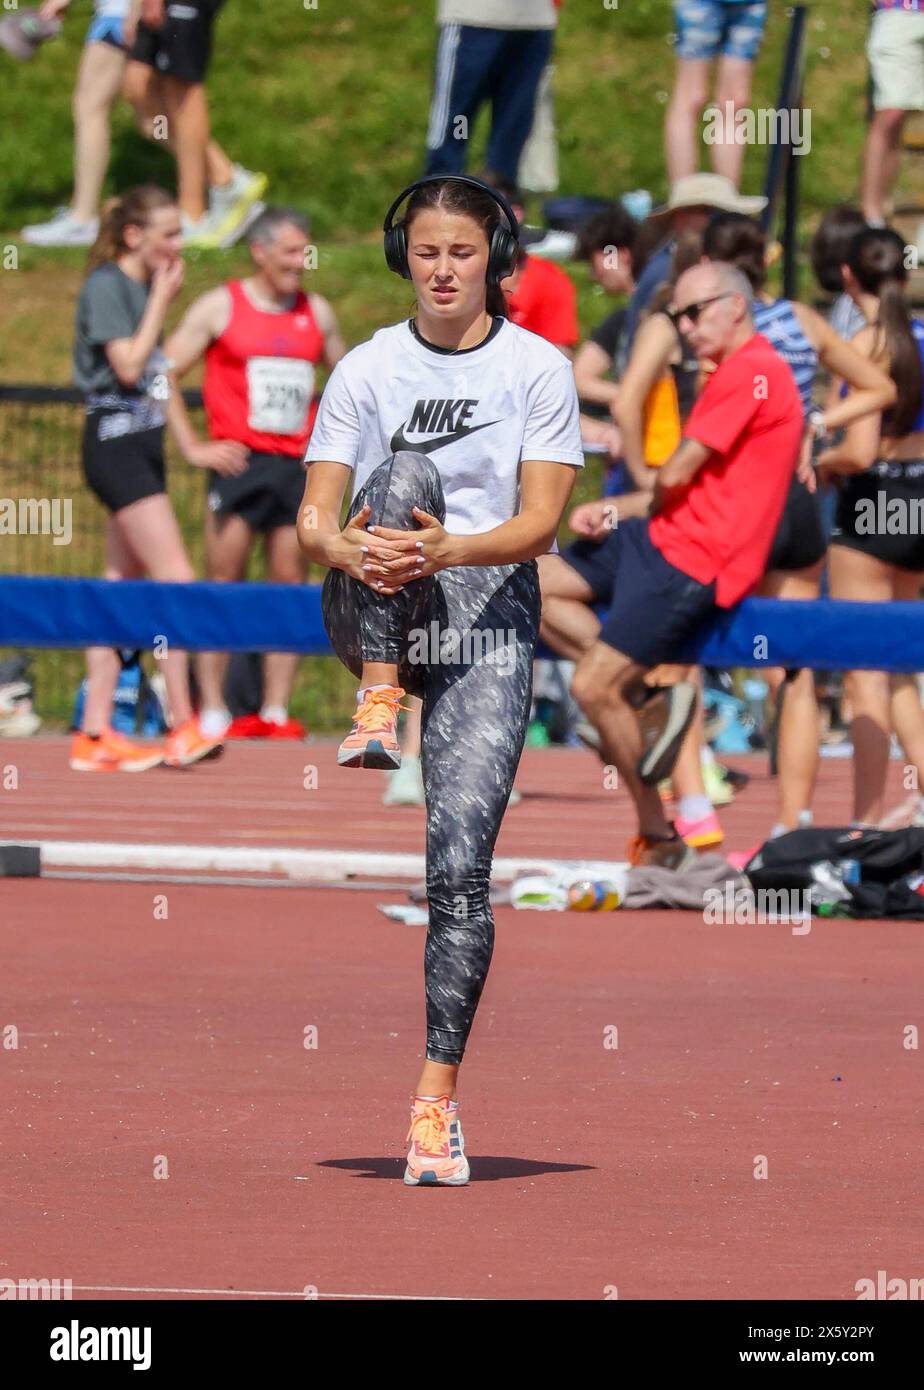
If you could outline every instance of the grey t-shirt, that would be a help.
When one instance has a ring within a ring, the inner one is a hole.
[[[128,388],[120,382],[106,356],[105,344],[115,339],[133,337],[142,319],[151,288],[129,277],[114,263],[107,263],[93,271],[83,284],[78,301],[73,359],[73,376],[76,385],[87,394],[89,404],[123,405],[129,409],[133,403],[151,402],[158,397],[158,378],[164,379],[165,359],[159,347],[154,348],[136,388]]]

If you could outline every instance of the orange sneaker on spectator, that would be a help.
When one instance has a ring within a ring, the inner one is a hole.
[[[80,732],[74,735],[69,763],[72,770],[83,771],[123,771],[134,772],[147,770],[163,762],[165,754],[163,747],[152,747],[137,744],[108,728],[97,739]]]
[[[221,739],[209,738],[202,734],[197,720],[192,718],[169,733],[166,742],[166,764],[171,767],[185,767],[207,758],[218,756],[224,750]]]

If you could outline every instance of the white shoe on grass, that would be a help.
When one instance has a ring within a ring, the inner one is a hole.
[[[98,218],[83,223],[77,219],[69,208],[63,207],[55,210],[48,222],[23,227],[20,239],[28,245],[48,247],[89,246],[95,242],[98,234],[99,224]]]

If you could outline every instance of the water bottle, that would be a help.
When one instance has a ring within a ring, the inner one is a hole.
[[[577,880],[568,888],[567,904],[570,909],[584,912],[612,911],[619,908],[622,900],[618,889],[613,883],[603,880]]]
[[[841,861],[841,868],[844,884],[859,884],[861,880],[861,871],[860,862],[855,859],[847,859]]]
[[[809,897],[812,905],[819,908],[823,905],[833,906],[850,900],[851,895],[845,884],[841,865],[829,860],[827,861],[818,861],[810,866],[810,871],[813,882],[809,890]]]

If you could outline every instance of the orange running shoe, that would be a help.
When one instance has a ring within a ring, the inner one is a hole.
[[[137,744],[108,728],[96,740],[83,733],[77,733],[73,739],[70,761],[71,769],[81,771],[121,771],[134,772],[145,771],[164,762],[164,748]]]
[[[166,744],[166,765],[172,767],[186,767],[204,759],[219,756],[223,750],[222,739],[208,738],[201,732],[198,722],[194,717],[168,733]]]
[[[72,770],[92,772],[118,771],[118,760],[114,754],[101,737],[93,738],[81,732],[76,732],[72,741],[69,765]]]
[[[464,1151],[464,1143],[458,1113],[458,1106],[446,1095],[435,1099],[415,1096],[412,1102],[411,1122],[407,1137],[410,1146],[404,1178],[405,1185],[465,1185],[470,1180],[470,1170]]]
[[[392,770],[401,766],[401,754],[396,732],[398,710],[409,708],[400,704],[400,699],[406,692],[400,687],[383,686],[366,690],[364,697],[358,705],[351,731],[338,749],[338,762],[339,766]]]

